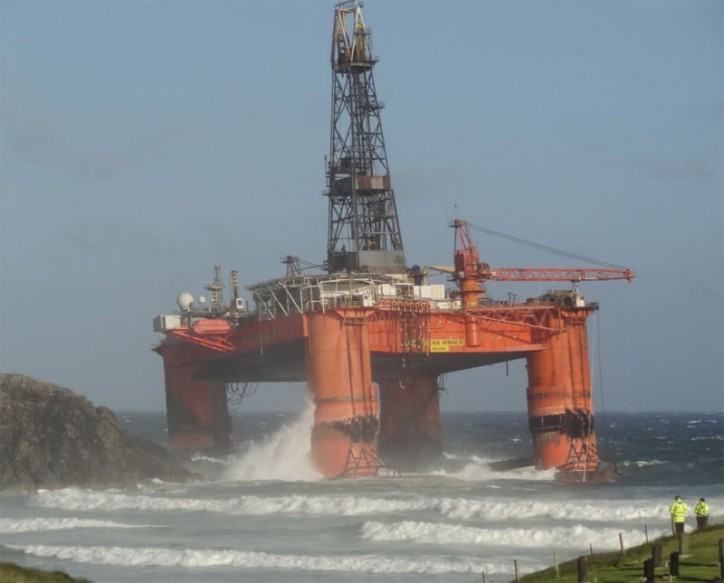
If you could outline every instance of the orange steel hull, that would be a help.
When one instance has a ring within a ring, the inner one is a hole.
[[[448,372],[523,358],[528,359],[528,410],[536,467],[593,470],[598,462],[591,402],[591,387],[585,321],[595,308],[568,309],[552,304],[534,305],[522,304],[431,312],[425,302],[391,301],[372,307],[341,307],[240,325],[215,335],[212,330],[224,328],[216,323],[203,327],[203,335],[188,329],[170,331],[157,350],[164,359],[171,445],[181,449],[230,446],[230,429],[224,391],[225,383],[247,381],[306,381],[316,406],[311,456],[324,476],[373,475],[378,467],[378,443],[382,457],[402,468],[422,467],[438,458],[442,451],[437,377]]]
[[[223,451],[229,448],[232,442],[231,422],[228,410],[225,382],[215,379],[204,379],[202,372],[209,367],[204,361],[204,354],[195,347],[183,344],[170,351],[163,351],[168,433],[171,447],[178,450],[218,450]]]
[[[357,310],[331,310],[309,314],[306,318],[307,334],[306,352],[308,387],[315,401],[315,423],[312,435],[312,457],[317,467],[325,477],[336,477],[351,474],[356,476],[377,474],[376,438],[379,427],[379,414],[378,395],[372,384],[372,373],[365,312]]]
[[[590,373],[585,316],[562,312],[553,317],[564,331],[549,338],[547,350],[530,353],[527,358],[529,386],[527,390],[528,416],[533,439],[534,464],[538,469],[561,468],[577,471],[595,471],[599,463],[593,420]]]

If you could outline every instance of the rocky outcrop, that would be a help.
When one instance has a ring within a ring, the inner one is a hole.
[[[165,448],[144,438],[130,434],[120,427],[113,412],[105,407],[94,407],[87,398],[77,395],[68,389],[17,374],[0,374],[0,490],[50,488],[73,486],[96,487],[118,487],[131,486],[155,478],[171,481],[186,480],[194,475],[177,462]]]

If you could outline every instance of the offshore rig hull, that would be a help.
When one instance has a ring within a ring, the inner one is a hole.
[[[402,470],[420,468],[439,459],[442,452],[438,379],[446,373],[525,358],[528,372],[527,403],[535,467],[560,469],[572,480],[587,480],[601,469],[593,420],[586,320],[598,308],[578,294],[578,282],[633,278],[631,271],[622,269],[506,268],[494,270],[480,260],[466,222],[455,220],[454,266],[407,267],[381,122],[382,103],[378,100],[372,71],[377,62],[358,0],[347,0],[335,6],[331,48],[332,94],[330,148],[326,163],[326,196],[328,200],[328,243],[323,275],[303,275],[300,259],[288,256],[286,277],[246,287],[253,299],[251,310],[239,293],[236,272],[232,272],[232,298],[228,305],[223,302],[220,267],[206,289],[212,293],[209,305],[185,293],[178,297],[179,312],[155,318],[154,328],[162,337],[154,349],[163,357],[170,443],[178,450],[213,449],[227,452],[233,442],[227,397],[244,395],[249,383],[272,381],[305,381],[316,407],[311,449],[315,463],[325,477],[375,475],[383,462]],[[573,290],[553,291],[523,303],[495,301],[486,295],[485,281],[571,281]],[[429,272],[447,273],[455,287],[429,283]]]
[[[230,419],[227,406],[227,387],[234,384],[274,381],[305,381],[316,406],[311,448],[314,461],[323,476],[375,475],[382,461],[401,470],[418,469],[439,459],[442,452],[438,378],[445,373],[525,358],[528,370],[528,413],[535,468],[594,473],[599,464],[592,411],[586,320],[597,306],[584,304],[574,293],[517,304],[505,302],[466,308],[459,297],[449,296],[442,285],[415,285],[404,278],[365,275],[354,278],[316,277],[286,278],[252,287],[259,306],[282,310],[265,320],[256,315],[232,310],[219,314],[189,309],[177,316],[163,316],[157,327],[165,339],[154,349],[163,357],[170,443],[175,449],[228,449],[232,443]],[[306,303],[311,309],[295,311]]]

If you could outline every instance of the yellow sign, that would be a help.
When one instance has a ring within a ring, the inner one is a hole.
[[[446,338],[442,339],[430,339],[430,352],[449,352],[451,347],[464,346],[464,340],[461,338]]]
[[[426,340],[420,339],[415,342],[408,340],[403,341],[402,344],[405,349],[415,352],[449,352],[451,347],[462,347],[466,344],[462,338],[444,338],[442,339],[434,339]]]

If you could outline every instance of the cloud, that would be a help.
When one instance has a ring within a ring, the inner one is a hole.
[[[91,147],[84,147],[74,136],[74,131],[57,118],[47,112],[47,106],[39,91],[20,77],[5,58],[2,62],[2,100],[0,100],[0,123],[2,124],[3,156],[13,156],[21,163],[44,168],[53,167],[66,169],[75,180],[82,182],[93,182],[107,180],[113,176],[113,166],[96,150]]]
[[[647,178],[653,181],[673,181],[698,185],[710,185],[717,179],[718,173],[716,168],[706,160],[696,157],[677,159],[662,157],[654,157],[656,158],[628,160],[629,164],[640,167]]]
[[[107,112],[93,112],[81,103],[64,103],[47,97],[31,83],[16,74],[5,59],[2,63],[2,98],[0,102],[0,122],[2,126],[3,156],[44,171],[61,171],[78,184],[105,183],[116,180],[134,170],[147,165],[149,159],[156,159],[184,147],[197,144],[205,138],[205,132],[184,119],[169,115],[164,119],[155,119],[150,123],[139,113],[121,110],[110,116]],[[126,120],[125,125],[117,120],[121,118]]]
[[[112,165],[99,156],[75,143],[66,134],[61,127],[50,120],[39,117],[25,120],[15,119],[5,120],[4,126],[7,133],[10,148],[19,158],[29,164],[44,167],[53,166],[66,169],[74,179],[80,182],[95,182],[109,180],[115,175]]]

